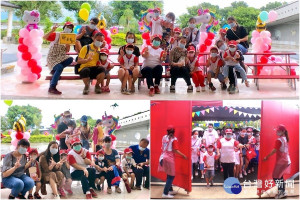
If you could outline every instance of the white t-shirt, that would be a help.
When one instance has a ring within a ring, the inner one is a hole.
[[[235,153],[234,149],[235,141],[234,139],[227,140],[224,138],[223,137],[220,141],[221,145],[221,156],[220,161],[223,163],[235,163]]]
[[[219,138],[217,131],[213,129],[212,132],[210,132],[207,130],[209,129],[205,130],[203,137],[203,140],[204,138],[206,142],[206,146],[211,145],[209,144],[214,144],[216,139]]]
[[[121,162],[122,166],[122,170],[124,173],[125,171],[123,168],[126,168],[129,173],[134,171],[132,171],[132,166],[135,167],[136,167],[136,163],[134,159],[132,158],[129,160],[125,158],[123,158]]]
[[[198,154],[197,154],[199,147],[201,143],[201,140],[198,136],[195,140],[192,135],[191,141],[192,155],[192,163],[197,163],[198,161]]]
[[[213,152],[212,151],[212,155],[208,155],[210,154],[207,152],[205,153],[204,154],[204,155],[206,162],[208,166],[210,166],[212,167],[208,167],[207,170],[214,170],[215,160],[215,156],[217,155]]]
[[[154,48],[150,46],[146,47],[148,48],[149,55],[146,59],[145,57],[143,63],[142,68],[146,67],[150,67],[153,68],[158,65],[161,65],[162,63],[161,58],[163,51],[163,49],[159,48],[158,49],[154,49]]]
[[[161,23],[162,22],[162,18],[154,19],[153,17],[151,20],[151,30],[150,35],[152,36],[156,34],[163,36],[161,35],[163,35],[163,31]]]
[[[200,158],[199,162],[200,164],[204,164],[204,163],[203,159],[206,152],[204,152],[200,150]]]

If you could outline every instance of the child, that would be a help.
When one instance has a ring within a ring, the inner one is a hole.
[[[72,180],[70,172],[70,165],[67,160],[68,152],[68,150],[60,150],[60,159],[59,163],[61,163],[61,171],[64,175],[65,176],[64,183],[63,182],[64,187],[63,187],[71,196],[73,193],[71,188],[72,182]]]
[[[160,35],[162,36],[163,35],[163,31],[162,24],[163,20],[164,19],[160,18],[161,11],[160,8],[155,8],[154,11],[154,16],[151,20],[149,25],[151,30],[150,31],[150,35],[151,37],[155,35]]]
[[[110,63],[107,59],[108,59],[109,51],[107,48],[102,48],[100,51],[100,57],[98,63],[97,61],[97,66],[101,66],[104,67],[105,71],[106,84],[104,87],[104,79],[101,83],[101,88],[102,92],[110,92],[109,86],[110,80],[110,70],[113,69],[114,65]]]
[[[170,38],[170,43],[169,48],[170,52],[171,50],[179,45],[179,42],[181,33],[181,29],[179,27],[175,27],[173,30],[173,37]]]
[[[129,95],[133,93],[134,91],[130,89],[133,87],[134,83],[137,78],[139,74],[138,63],[138,57],[136,57],[133,53],[134,49],[134,45],[132,44],[127,44],[125,48],[125,55],[121,58],[120,59],[120,68],[118,74],[120,80],[122,84],[121,89],[122,94],[126,94]],[[126,90],[126,82],[128,82],[128,86],[127,87],[128,89]]]
[[[123,172],[122,177],[125,183],[126,187],[128,187],[127,185],[133,190],[137,189],[134,187],[135,175],[134,170],[135,168],[139,168],[140,169],[141,167],[136,165],[136,163],[134,159],[132,158],[132,154],[133,152],[131,148],[126,148],[124,151],[124,159],[123,157],[121,164],[122,162],[122,166]],[[130,185],[129,185],[128,180],[129,176],[131,178]]]
[[[199,92],[200,92],[200,85],[203,92],[204,90],[205,92],[204,78],[199,64],[198,59],[195,52],[196,50],[195,46],[193,45],[189,45],[189,46],[187,49],[187,60],[186,65],[189,66],[190,70],[190,73],[192,77],[192,79],[196,87],[196,91]]]
[[[234,173],[234,177],[238,178],[241,177],[242,174],[240,173],[241,171],[242,166],[241,163],[242,158],[242,154],[240,149],[236,147],[234,147],[235,155],[235,164]]]
[[[105,153],[103,149],[100,149],[96,154],[97,156],[95,160],[96,176],[95,183],[98,190],[101,191],[101,185],[103,185],[105,180],[106,173],[108,165],[107,161],[104,158]]]
[[[68,134],[66,135],[65,142],[68,147],[68,149],[71,149],[70,142],[72,139],[73,138],[78,135],[80,134],[75,134],[76,130],[75,132],[76,128],[76,124],[74,120],[70,120],[68,124],[67,123],[68,128],[67,130]]]
[[[249,83],[247,79],[247,76],[245,70],[241,67],[239,63],[240,55],[237,51],[237,42],[233,40],[232,40],[228,42],[228,50],[226,50],[223,57],[225,61],[225,65],[223,70],[223,74],[225,78],[229,78],[228,77],[229,66],[233,66],[235,70],[239,72],[241,76],[243,81],[245,81],[245,85],[248,87],[249,87]]]
[[[206,179],[207,187],[208,188],[210,187],[209,182],[213,187],[213,178],[215,174],[214,168],[215,164],[215,160],[219,159],[218,158],[214,151],[214,147],[212,144],[208,146],[208,150],[204,155],[203,160],[205,164],[206,168],[205,179]]]
[[[36,160],[38,156],[38,152],[36,148],[31,148],[29,152],[29,158],[31,162],[31,164],[29,168],[27,170],[27,175],[31,177],[35,182],[36,187],[36,191],[35,191],[34,195],[32,195],[33,189],[29,190],[28,199],[41,199],[43,198],[39,195],[39,191],[41,188],[41,170],[39,162]]]
[[[201,175],[202,173],[201,178],[204,178],[205,173],[204,168],[204,160],[203,160],[206,150],[204,145],[202,145],[200,149],[200,155],[199,164],[199,168],[201,171]]]
[[[165,20],[162,21],[163,35],[163,39],[164,39],[166,35],[171,35],[172,33],[172,31],[174,27],[175,18],[175,14],[173,12],[169,12],[165,17]]]
[[[224,63],[219,54],[218,48],[216,46],[212,46],[210,50],[210,55],[207,61],[208,72],[207,78],[209,83],[209,89],[213,91],[217,90],[216,89],[211,81],[211,80],[212,77],[216,78],[220,81],[222,86],[222,90],[226,90],[227,87],[225,83],[223,74],[219,72],[221,72],[221,68],[224,64]]]

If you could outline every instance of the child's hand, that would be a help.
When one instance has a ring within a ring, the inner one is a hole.
[[[106,170],[111,171],[113,171],[113,167],[111,166]]]
[[[84,151],[82,151],[81,154],[80,154],[83,159],[86,158],[86,154],[85,156]]]
[[[60,26],[56,23],[55,23],[52,28],[51,31],[53,32],[57,31],[55,30]]]
[[[83,27],[81,31],[82,34],[84,35],[86,32],[86,27]]]
[[[107,172],[108,168],[104,167],[102,170],[105,172]]]

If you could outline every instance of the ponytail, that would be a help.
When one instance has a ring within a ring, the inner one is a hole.
[[[285,129],[284,134],[286,138],[287,142],[289,142],[289,140],[288,131],[286,130]]]

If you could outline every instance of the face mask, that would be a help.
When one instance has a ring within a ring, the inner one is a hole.
[[[208,151],[212,152],[213,150],[213,148],[208,148]]]
[[[159,17],[160,14],[158,13],[154,13],[155,17]]]
[[[195,24],[189,23],[189,27],[191,28],[195,28]]]
[[[73,146],[73,150],[77,151],[78,153],[81,149],[81,145],[79,144],[80,145]]]
[[[133,51],[131,50],[126,50],[126,54],[131,55],[132,55]]]
[[[225,51],[227,47],[224,43],[220,48],[221,50]]]
[[[133,157],[131,156],[126,156],[127,159],[131,159]]]
[[[218,54],[216,53],[211,53],[211,55],[210,53],[211,57],[217,57]]]
[[[230,23],[229,26],[232,28],[236,26],[237,25],[233,22],[234,23]]]
[[[110,148],[111,147],[111,143],[105,143],[105,147]]]
[[[241,132],[240,135],[244,137],[245,135],[245,133]]]
[[[183,49],[185,48],[185,44],[179,43],[179,47]]]
[[[72,33],[72,29],[65,27],[63,32],[66,33]]]
[[[101,161],[105,159],[104,158],[103,156],[99,156],[98,159],[99,160]]]
[[[102,46],[103,43],[99,41],[95,41],[94,44],[97,48],[98,47]]]
[[[234,47],[229,47],[229,49],[232,53],[233,52],[237,49]]]
[[[96,25],[92,24],[90,24],[89,27],[90,28],[94,30],[95,28],[96,30]]]
[[[213,129],[214,128],[208,128],[208,129],[210,133]]]
[[[201,148],[201,151],[204,152],[205,152],[205,148]]]
[[[142,151],[146,150],[144,149],[146,148],[144,148],[140,146],[139,145],[139,150]]]
[[[131,43],[134,43],[134,39],[130,38],[127,38],[126,42],[127,40],[127,43],[133,44]]]
[[[105,60],[107,60],[107,56],[100,56],[100,59],[104,61]]]
[[[231,134],[227,134],[226,137],[227,139],[231,139],[232,137],[232,135]]]
[[[86,122],[81,122],[82,127],[83,126],[86,126]]]
[[[171,19],[167,17],[166,17],[165,21],[170,22],[171,24],[172,20],[173,19]]]
[[[70,118],[65,118],[65,122],[67,123],[70,122]]]
[[[198,135],[193,135],[194,138],[197,138]]]
[[[18,152],[23,155],[24,154],[27,152],[27,148],[21,147],[19,147]]]
[[[174,37],[176,39],[180,37],[180,34],[175,34]]]
[[[58,149],[56,148],[50,148],[50,153],[53,155],[57,153],[58,151]]]
[[[247,133],[248,136],[252,135],[252,133]]]
[[[159,44],[162,42],[155,40],[153,42],[153,46],[157,47],[161,45]]]

